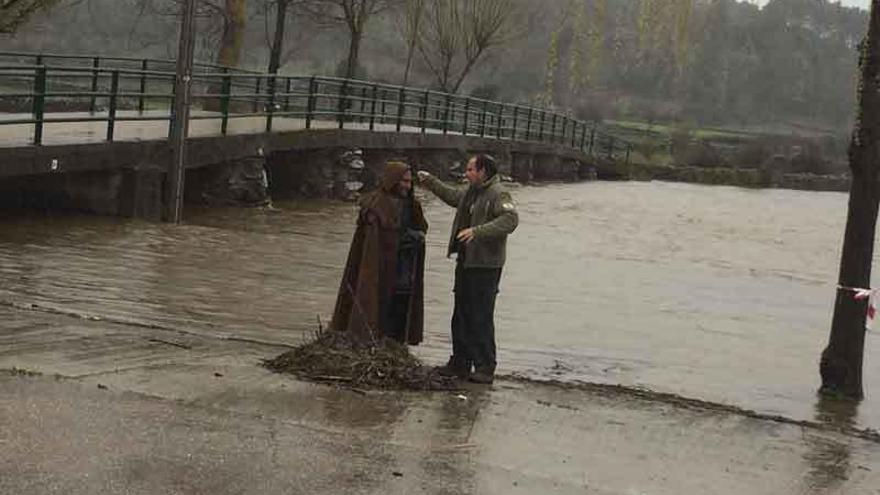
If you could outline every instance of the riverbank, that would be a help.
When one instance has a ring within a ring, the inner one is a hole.
[[[848,175],[784,174],[757,169],[739,168],[713,168],[639,164],[631,164],[628,171],[628,178],[632,180],[658,180],[672,182],[681,182],[708,185],[725,185],[752,188],[773,188],[812,191],[848,192],[852,181]]]
[[[462,391],[431,393],[376,393],[306,383],[270,372],[259,365],[260,360],[278,353],[283,347],[170,330],[142,328],[9,307],[0,307],[0,412],[0,492],[85,494],[148,493],[274,494],[279,493],[596,493],[600,494],[761,493],[825,493],[876,494],[880,481],[880,442],[844,428],[846,414],[827,423],[804,424],[754,416],[696,401],[658,399],[648,392],[606,387],[571,387],[502,378],[492,388],[469,386]]]

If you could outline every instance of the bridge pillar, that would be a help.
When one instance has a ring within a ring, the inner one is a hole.
[[[161,216],[164,173],[153,169],[118,169],[113,171],[101,171],[81,172],[51,175],[27,176],[11,179],[0,183],[0,208],[13,210],[62,211],[78,211],[103,215],[141,218],[158,221]]]
[[[269,176],[266,163],[266,158],[262,156],[252,156],[187,171],[185,198],[187,203],[205,204],[215,206],[265,206],[271,204],[271,200],[269,192]]]
[[[512,153],[511,175],[515,181],[525,184],[532,181],[534,174],[534,154],[528,153]]]

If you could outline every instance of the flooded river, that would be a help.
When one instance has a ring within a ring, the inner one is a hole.
[[[814,419],[819,357],[829,330],[847,199],[846,194],[699,186],[655,182],[593,183],[518,188],[515,192],[522,223],[511,239],[497,310],[500,373],[519,373],[535,379],[620,383],[804,419]],[[295,345],[329,318],[353,230],[355,206],[331,202],[278,203],[276,210],[187,209],[187,223],[180,227],[114,219],[75,216],[1,221],[0,229],[0,302],[26,304],[78,315],[218,336]],[[453,262],[445,258],[445,246],[454,210],[429,198],[425,209],[430,224],[426,286],[426,342],[417,350],[427,361],[440,363],[448,356]],[[866,341],[865,392],[856,421],[861,426],[880,428],[880,342],[875,332]]]

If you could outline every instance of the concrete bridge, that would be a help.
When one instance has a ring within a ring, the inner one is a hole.
[[[504,173],[521,182],[621,176],[626,171],[631,145],[599,131],[594,123],[581,121],[551,110],[371,82],[322,77],[275,76],[199,64],[193,83],[193,103],[186,149],[186,199],[193,202],[263,204],[271,197],[299,196],[346,197],[363,186],[369,189],[381,164],[390,157],[404,157],[416,165],[444,176],[455,162],[462,164],[469,153],[488,152],[498,156]],[[171,160],[169,130],[173,122],[173,61],[143,60],[0,52],[0,208],[69,208],[106,214],[159,219],[165,200],[166,178]]]

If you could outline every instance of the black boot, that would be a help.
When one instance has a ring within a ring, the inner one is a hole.
[[[455,356],[451,356],[446,365],[434,368],[439,375],[446,377],[456,377],[460,379],[467,379],[470,374],[470,365],[467,361],[459,359]]]
[[[490,365],[486,365],[484,366],[477,366],[473,374],[469,375],[469,381],[474,383],[485,384],[492,384],[494,380],[495,367]]]

